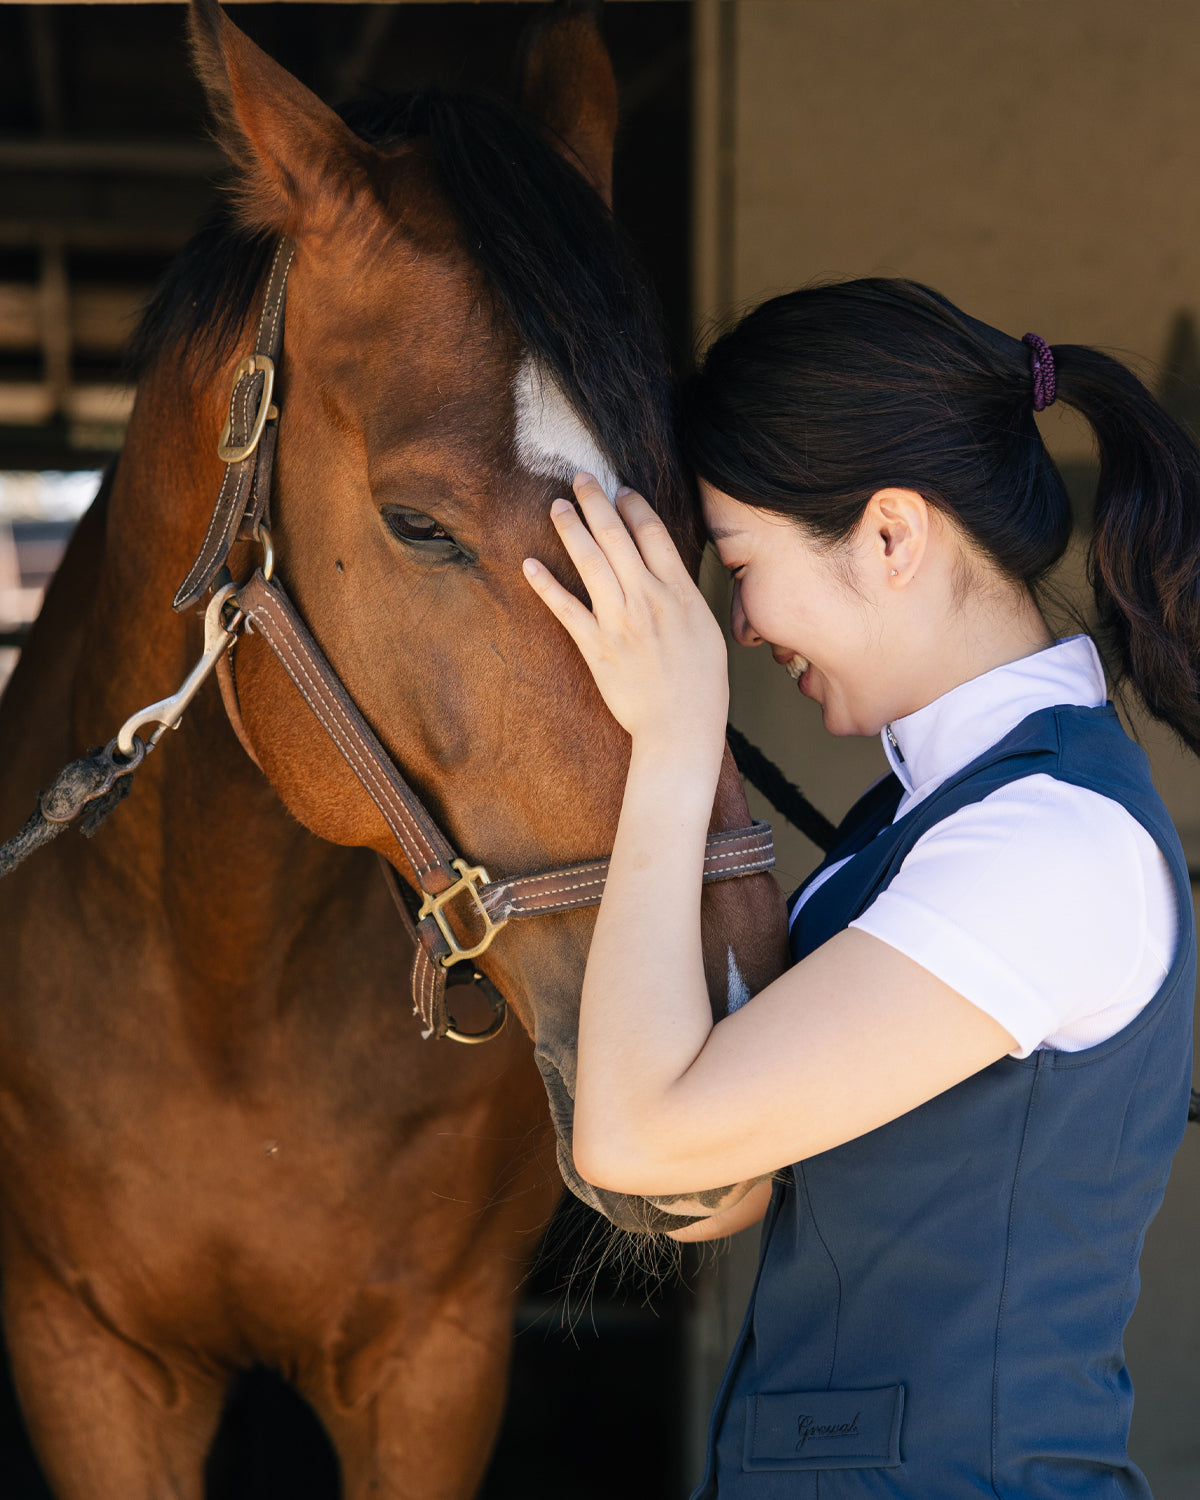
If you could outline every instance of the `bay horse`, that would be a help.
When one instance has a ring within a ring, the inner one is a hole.
[[[653,1204],[597,1193],[577,1178],[569,1154],[576,1011],[592,916],[578,911],[507,926],[478,963],[521,1022],[479,1048],[423,1039],[406,999],[411,942],[376,867],[379,854],[412,882],[391,832],[259,635],[242,636],[223,699],[210,681],[93,842],[64,835],[0,883],[0,1273],[14,1380],[36,1451],[59,1500],[194,1500],[229,1383],[247,1365],[272,1366],[311,1403],[337,1449],[345,1494],[462,1500],[478,1485],[502,1411],[514,1296],[563,1183],[544,1158],[552,1141],[567,1184],[618,1224],[644,1233],[713,1204]],[[226,205],[169,272],[134,341],[142,376],[124,450],[72,542],[4,700],[0,734],[3,827],[14,827],[62,762],[105,740],[128,712],[173,688],[200,653],[201,616],[169,606],[205,531],[223,469],[214,449],[238,359],[246,352],[280,239],[294,245],[282,352],[273,504],[274,554],[291,596],[361,711],[457,848],[513,875],[606,856],[614,833],[629,750],[575,651],[522,581],[520,560],[531,552],[570,574],[548,521],[548,503],[582,467],[650,494],[692,565],[699,563],[696,507],[673,444],[668,374],[649,296],[606,210],[617,98],[610,64],[587,6],[557,4],[533,32],[524,64],[524,113],[473,97],[415,94],[338,117],[204,0],[190,12],[194,53],[234,175]],[[767,983],[784,963],[782,901],[767,875],[707,887],[704,949],[715,1011]],[[729,757],[712,816],[715,830],[750,821]],[[234,576],[250,573],[257,549],[242,541],[229,557]]]

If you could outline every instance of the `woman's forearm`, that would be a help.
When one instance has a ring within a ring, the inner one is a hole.
[[[651,743],[635,741],[609,876],[589,955],[582,995],[574,1143],[577,1164],[584,1178],[602,1185],[611,1171],[623,1172],[650,1142],[662,1149],[663,1109],[672,1088],[700,1052],[713,1027],[701,946],[700,907],[704,848],[720,767],[722,745],[685,744],[664,736]]]
[[[672,1086],[699,1053],[712,1028],[699,928],[704,846],[720,768],[728,703],[725,639],[659,516],[633,491],[618,491],[615,509],[593,477],[582,473],[574,480],[579,512],[563,499],[552,503],[550,518],[587,591],[590,609],[535,558],[522,563],[531,585],[577,644],[611,713],[632,738],[631,764],[606,887],[589,955],[581,1006],[574,1137],[575,1162],[585,1178],[604,1186],[610,1161],[620,1176],[633,1164],[653,1122],[661,1123]]]

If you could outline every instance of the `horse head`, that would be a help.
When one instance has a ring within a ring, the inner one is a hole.
[[[652,498],[693,569],[702,550],[695,499],[673,443],[671,386],[654,303],[607,209],[617,97],[609,59],[586,6],[558,5],[534,30],[524,63],[524,112],[474,97],[419,93],[335,114],[239,31],[210,0],[192,5],[193,49],[234,174],[224,221],[193,252],[225,262],[220,307],[164,293],[141,338],[211,372],[203,404],[215,434],[274,246],[285,237],[294,247],[279,379],[279,423],[272,509],[278,572],[342,683],[455,847],[506,877],[606,856],[617,827],[629,742],[603,706],[581,658],[523,581],[520,560],[533,553],[579,590],[547,517],[549,504],[585,468],[613,489],[623,479]],[[322,840],[376,849],[411,886],[414,873],[374,804],[258,636],[237,646],[237,729],[289,811]],[[591,1189],[575,1173],[570,1148],[578,999],[593,917],[571,910],[507,927],[477,963],[530,1033],[549,1096],[563,1177],[574,1191],[621,1226],[644,1231],[682,1221],[652,1204]],[[704,957],[716,1015],[768,982],[783,964],[782,902],[770,877],[758,875],[705,888]],[[715,831],[750,822],[737,774],[728,754],[711,822]],[[199,515],[171,532],[183,568],[201,538]],[[245,542],[230,557],[235,576],[250,565]]]

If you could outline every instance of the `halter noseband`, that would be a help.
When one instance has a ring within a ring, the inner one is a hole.
[[[238,364],[218,453],[227,466],[198,556],[173,601],[176,612],[191,609],[216,585],[206,620],[206,653],[177,698],[227,651],[247,621],[265,639],[337,749],[378,807],[412,873],[422,901],[415,913],[391,863],[382,862],[388,884],[415,949],[411,980],[415,1012],[423,1021],[425,1035],[476,1043],[494,1036],[503,1024],[506,1004],[483,974],[472,972],[492,1004],[494,1019],[482,1033],[459,1033],[446,1008],[447,971],[455,963],[474,963],[508,921],[599,904],[609,867],[607,860],[493,881],[484,868],[461,859],[401,773],[332,668],[275,575],[269,527],[271,482],[280,411],[275,395],[275,373],[282,347],[287,279],[295,247],[281,239],[271,265],[253,353]],[[707,882],[758,873],[774,865],[771,825],[756,820],[751,827],[708,835],[702,879]],[[236,539],[257,540],[264,548],[264,560],[244,585],[233,585],[224,566]],[[463,943],[448,915],[461,902],[470,908],[473,927],[483,930],[474,943]],[[118,748],[127,755],[135,748],[134,731],[153,709],[127,722]]]

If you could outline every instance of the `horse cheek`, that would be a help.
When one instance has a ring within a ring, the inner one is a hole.
[[[238,644],[235,664],[238,700],[244,730],[265,774],[290,813],[317,837],[334,844],[372,848],[388,854],[396,845],[381,814],[289,677],[260,637],[243,636]]]

